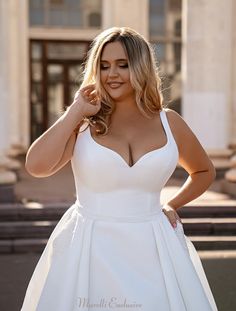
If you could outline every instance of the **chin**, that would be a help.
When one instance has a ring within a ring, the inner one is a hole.
[[[121,100],[125,98],[124,94],[114,94],[114,92],[108,92],[109,96],[114,100]]]
[[[110,95],[110,98],[111,96],[112,100],[117,101],[121,101],[125,99],[125,97],[121,96],[114,96]]]

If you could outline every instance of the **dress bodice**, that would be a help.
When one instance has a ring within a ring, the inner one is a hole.
[[[178,148],[169,125],[165,110],[163,109],[160,113],[161,120],[167,139],[166,144],[160,148],[151,151],[144,154],[131,168],[118,153],[96,142],[91,135],[89,126],[85,131],[79,133],[77,137],[71,162],[74,176],[77,195],[77,201],[84,206],[102,206],[107,209],[107,206],[115,206],[118,204],[121,211],[123,205],[126,210],[134,205],[147,206],[152,206],[160,203],[160,192],[172,174],[176,167],[178,160]]]

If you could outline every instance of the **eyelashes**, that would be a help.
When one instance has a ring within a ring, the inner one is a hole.
[[[100,68],[101,70],[105,70],[111,68],[109,66],[103,65],[101,63]],[[120,66],[118,67],[124,69],[128,68],[128,64],[122,64],[117,66]]]

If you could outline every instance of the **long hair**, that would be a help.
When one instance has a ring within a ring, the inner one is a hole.
[[[115,109],[115,105],[114,102],[101,83],[100,74],[100,61],[103,50],[106,44],[113,42],[119,41],[122,45],[127,55],[129,71],[130,71],[130,81],[135,93],[137,106],[142,114],[148,118],[152,118],[154,114],[158,113],[163,108],[163,97],[160,89],[161,87],[161,80],[158,71],[157,63],[155,58],[155,54],[150,44],[139,33],[128,27],[112,27],[99,34],[94,40],[88,53],[83,73],[83,81],[80,88],[92,83],[95,83],[97,92],[101,100],[101,108],[98,113],[85,119],[92,125],[96,124],[96,133],[103,135],[107,133],[110,122],[111,115]]]

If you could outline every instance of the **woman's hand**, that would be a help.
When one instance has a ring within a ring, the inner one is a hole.
[[[182,225],[182,223],[181,219],[177,213],[174,208],[173,208],[169,205],[168,204],[164,204],[162,208],[162,210],[164,213],[168,218],[168,219],[173,227],[176,228],[177,224],[176,222],[179,221]]]
[[[90,84],[78,90],[75,95],[74,100],[71,106],[75,107],[84,117],[88,117],[94,115],[99,111],[101,107],[101,103],[100,98],[99,98],[95,89],[95,84]]]

